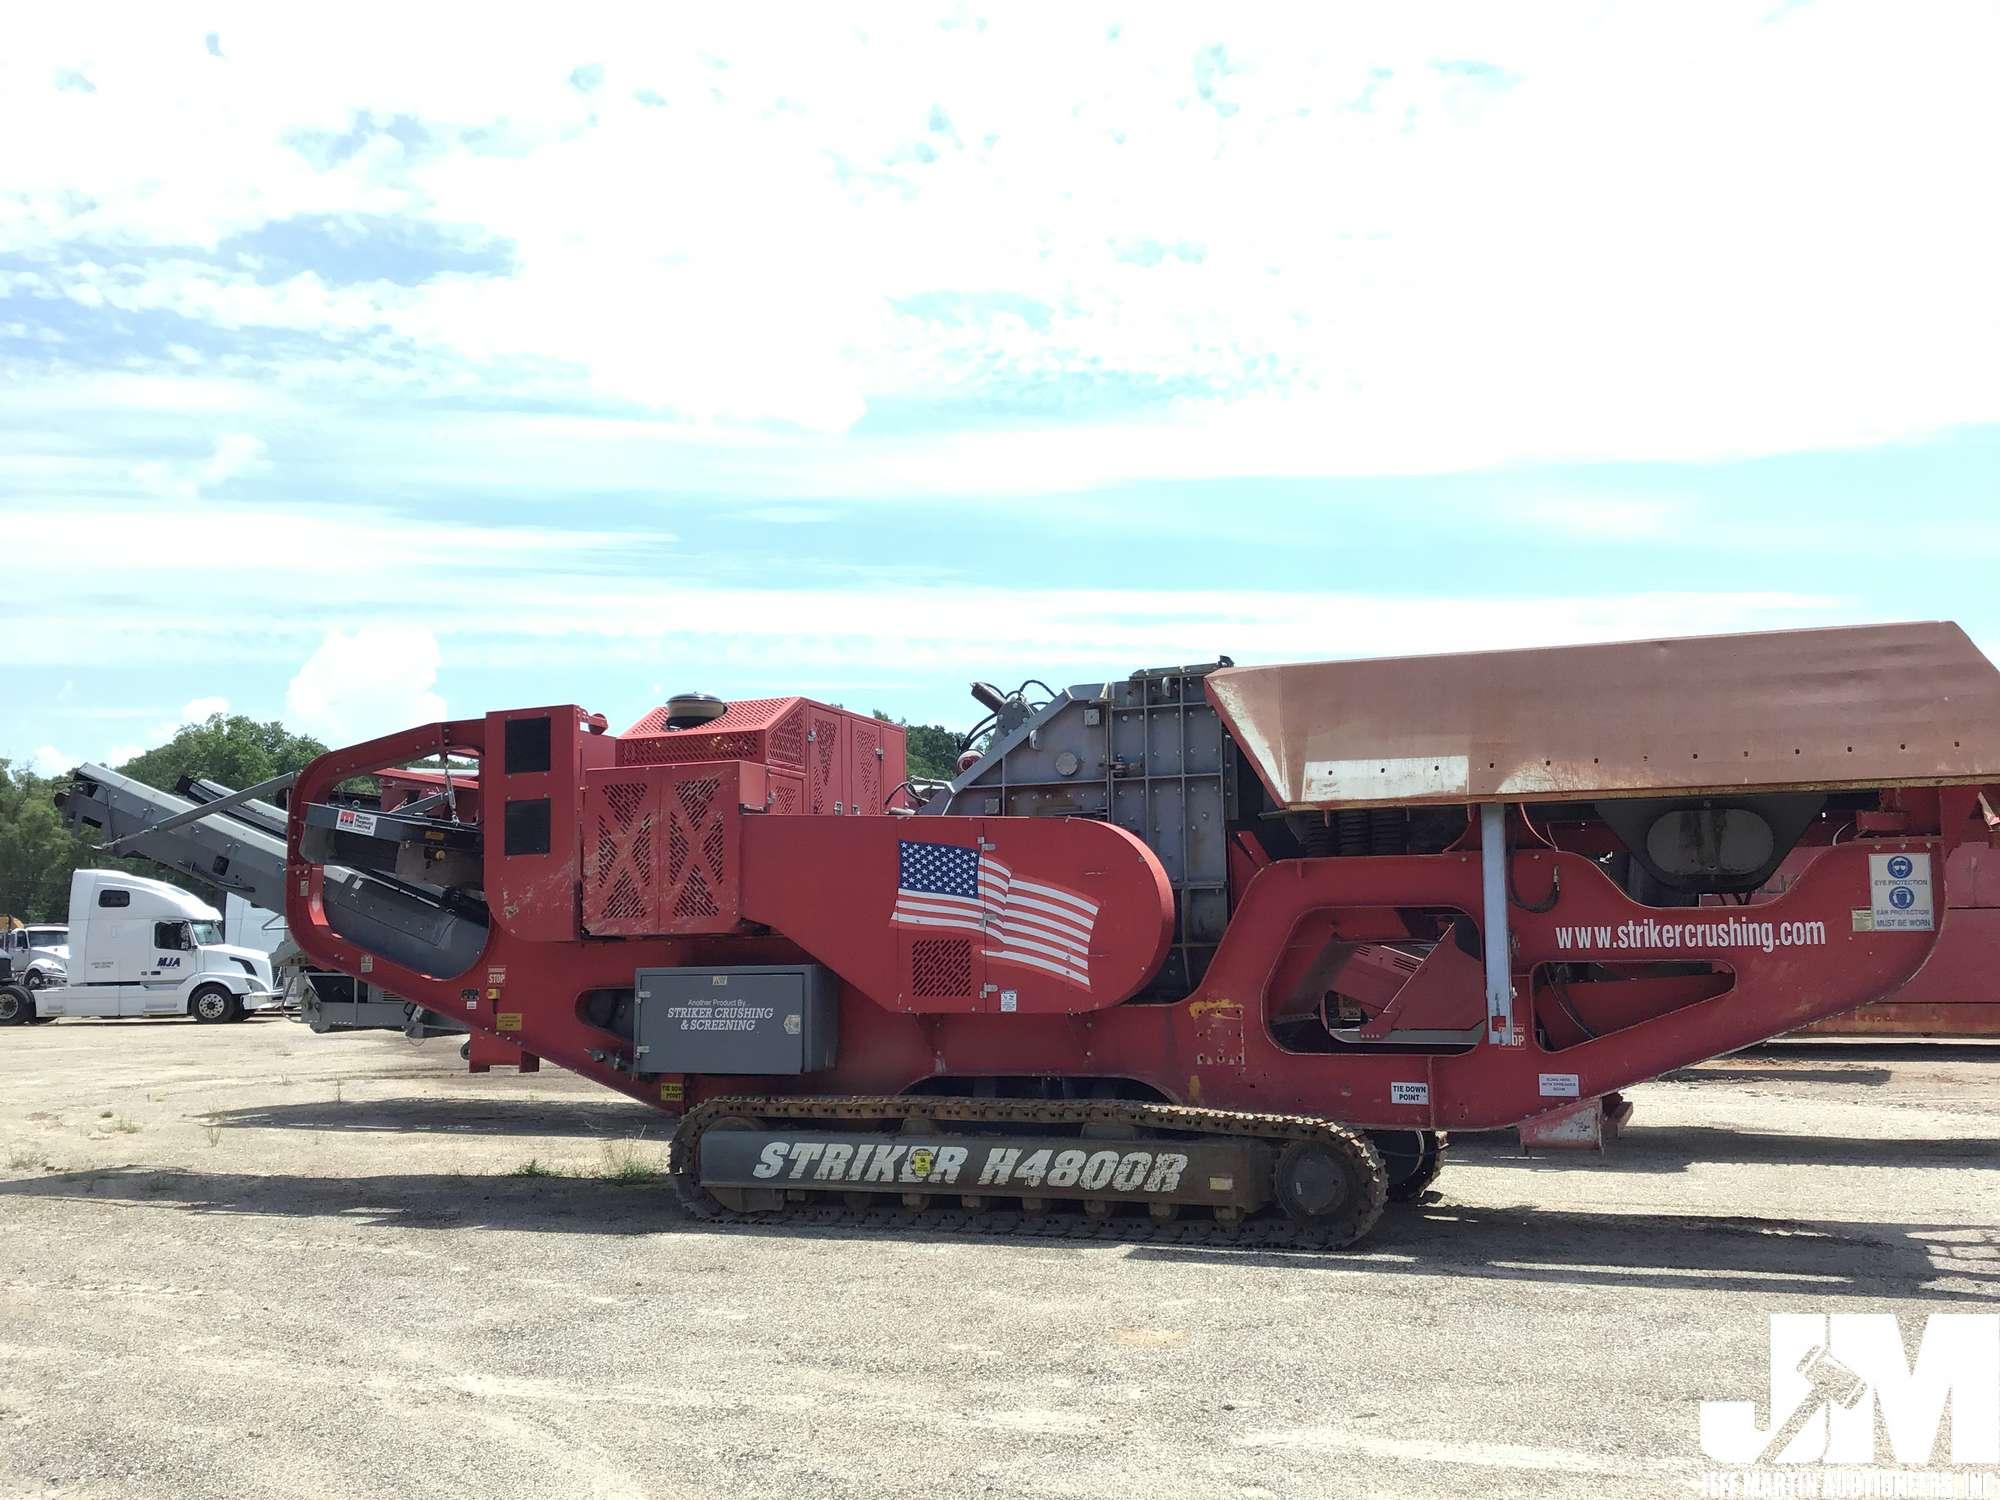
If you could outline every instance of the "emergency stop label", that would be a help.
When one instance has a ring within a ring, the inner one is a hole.
[[[1931,857],[1929,853],[1870,854],[1871,914],[1873,931],[1933,931],[1935,924],[1933,902]]]

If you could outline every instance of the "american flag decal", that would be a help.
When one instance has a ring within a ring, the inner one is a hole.
[[[908,927],[958,929],[978,934],[986,960],[1040,970],[1088,991],[1088,953],[1098,905],[1073,891],[1042,882],[1016,878],[1007,866],[978,849],[946,844],[900,841],[897,897],[891,924]]]

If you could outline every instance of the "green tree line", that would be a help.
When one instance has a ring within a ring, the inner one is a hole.
[[[912,724],[891,717],[877,709],[874,718],[904,727],[906,734],[907,775],[919,779],[948,779],[954,774],[957,758],[963,746],[963,736],[939,725]]]
[[[145,860],[110,857],[94,851],[101,832],[88,828],[72,833],[55,806],[55,796],[68,782],[67,774],[48,778],[0,757],[0,914],[26,921],[65,921],[71,873],[80,868],[114,868],[168,880],[215,901],[216,893]],[[202,722],[183,726],[168,742],[111,768],[157,788],[171,789],[182,775],[210,778],[240,789],[300,768],[327,748],[317,740],[289,732],[280,722],[217,714]]]

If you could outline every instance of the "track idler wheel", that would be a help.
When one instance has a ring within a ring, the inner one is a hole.
[[[1289,1141],[1280,1149],[1273,1170],[1273,1198],[1277,1209],[1298,1226],[1326,1233],[1330,1245],[1343,1245],[1362,1235],[1378,1218],[1383,1206],[1384,1174],[1382,1162],[1367,1137],[1345,1131],[1339,1136]]]
[[[707,1220],[726,1214],[782,1208],[783,1193],[775,1190],[748,1188],[706,1188],[699,1179],[700,1137],[712,1131],[757,1131],[763,1129],[763,1122],[747,1116],[726,1115],[709,1122],[696,1137],[685,1142],[676,1154],[680,1159],[673,1179],[678,1200],[690,1214]]]

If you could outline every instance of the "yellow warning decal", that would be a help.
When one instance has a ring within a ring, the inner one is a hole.
[[[683,1101],[685,1095],[684,1084],[678,1081],[662,1081],[659,1090],[659,1096],[662,1101],[669,1102]]]
[[[502,1012],[497,1015],[496,1020],[497,1029],[504,1032],[517,1032],[521,1030],[522,1024],[522,1013],[516,1012]]]

